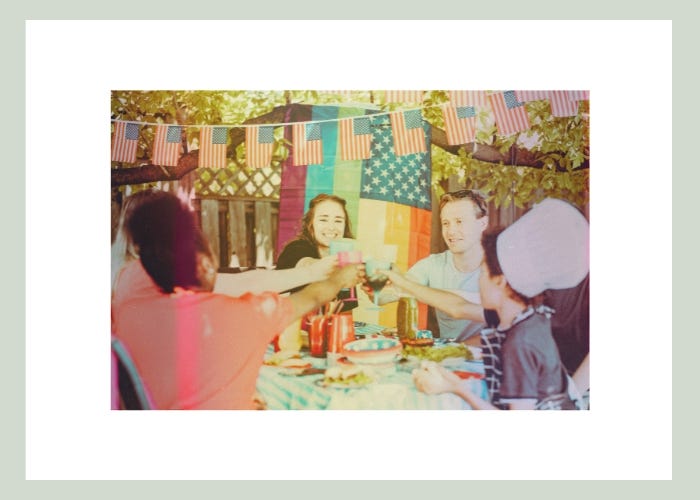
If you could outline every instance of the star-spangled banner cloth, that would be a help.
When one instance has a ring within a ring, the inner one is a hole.
[[[228,133],[228,128],[222,127],[205,126],[200,129],[200,138],[199,167],[226,168],[226,153]]]
[[[254,126],[246,128],[246,162],[249,167],[256,168],[268,167],[271,162],[274,144],[274,129],[270,126]]]
[[[114,125],[114,132],[112,140],[111,160],[120,162],[133,163],[136,161],[136,156],[139,134],[139,124],[120,121],[116,121]]]
[[[530,127],[529,117],[526,109],[524,103],[517,99],[514,91],[506,91],[502,92],[496,92],[489,95],[499,135],[507,136],[529,129]]]
[[[385,99],[387,103],[401,103],[405,102],[416,103],[421,103],[423,100],[423,90],[387,90],[385,93]]]
[[[578,112],[578,101],[569,99],[569,91],[554,91],[554,90],[550,92],[550,107],[552,116],[557,117],[565,117],[576,116]]]
[[[542,100],[548,100],[550,97],[550,91],[546,90],[515,90],[515,95],[516,99],[521,102],[526,102]]]
[[[473,106],[458,106],[446,105],[442,108],[445,125],[445,129],[449,145],[461,145],[473,142],[476,134],[476,108]]]
[[[292,156],[294,160],[294,165],[299,165],[320,164],[323,160],[323,151],[321,133],[321,123],[312,122],[306,123],[295,123],[293,126],[293,140],[292,138],[293,147]]]
[[[153,148],[152,162],[156,165],[169,166],[177,166],[178,161],[182,153],[182,144],[181,140],[182,126],[164,125],[158,125],[156,131]]]
[[[393,135],[394,151],[397,156],[401,156],[415,153],[426,152],[426,148],[424,128],[424,121],[422,117],[422,113],[420,109],[392,112],[389,116]]]
[[[358,117],[354,118],[344,119],[339,121],[340,146],[340,155],[342,160],[349,160],[366,159],[370,158],[371,152],[371,138],[370,117]]]
[[[469,106],[483,108],[488,106],[486,91],[476,91],[462,90],[460,91],[449,91],[450,103],[454,106],[460,107]]]
[[[578,101],[585,100],[589,100],[590,98],[590,94],[588,90],[570,90],[572,91],[568,91],[568,96],[569,100]]]

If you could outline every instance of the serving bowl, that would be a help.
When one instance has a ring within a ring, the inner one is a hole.
[[[384,337],[373,337],[350,342],[343,347],[342,354],[351,362],[357,364],[382,364],[394,362],[402,351],[402,345],[400,341],[396,339]]]

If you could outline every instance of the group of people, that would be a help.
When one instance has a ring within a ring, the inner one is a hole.
[[[278,257],[276,269],[217,275],[214,258],[190,208],[169,192],[145,190],[125,199],[112,257],[112,332],[130,352],[158,409],[253,409],[256,377],[267,345],[290,323],[335,299],[342,300],[345,315],[357,306],[356,294],[347,292],[364,281],[363,265],[338,267],[337,257],[330,254],[330,241],[353,237],[345,199],[324,193],[312,199],[297,237],[286,245]],[[435,308],[441,336],[483,347],[490,400],[480,400],[459,377],[431,362],[414,371],[415,387],[427,393],[454,392],[475,408],[503,409],[572,408],[572,389],[587,390],[588,332],[588,225],[576,208],[559,200],[545,200],[504,231],[490,232],[486,199],[476,191],[462,190],[442,196],[439,207],[443,238],[448,250],[417,261],[404,275],[396,269],[385,271],[395,290],[412,295]],[[383,291],[380,303],[399,299],[397,294]],[[372,298],[369,286],[361,287]]]
[[[302,268],[283,271],[263,270],[237,274],[226,285],[226,290],[216,291],[217,266],[211,250],[197,223],[194,212],[174,195],[163,191],[147,191],[125,205],[125,214],[119,228],[122,253],[114,252],[113,265],[120,267],[113,281],[112,300],[112,333],[128,351],[157,409],[254,409],[256,379],[267,345],[292,321],[332,300],[341,289],[356,286],[363,277],[363,266],[336,267],[332,261],[319,261],[312,272]],[[277,290],[312,282],[307,287],[283,297]]]

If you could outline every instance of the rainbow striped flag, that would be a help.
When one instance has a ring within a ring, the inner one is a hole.
[[[398,246],[397,265],[404,272],[416,261],[430,254],[431,222],[431,161],[429,153],[430,135],[429,125],[423,121],[424,145],[423,152],[398,156],[394,153],[392,127],[388,115],[370,116],[371,144],[371,158],[362,160],[342,160],[340,153],[339,119],[359,116],[365,113],[364,109],[316,106],[302,109],[290,121],[332,120],[320,123],[323,146],[323,161],[319,164],[296,166],[292,155],[284,162],[281,182],[277,254],[299,231],[302,217],[312,198],[321,193],[331,193],[346,199],[352,231],[361,249],[366,253],[380,244],[392,244]],[[396,304],[389,304],[380,312],[364,310],[362,302],[354,314],[363,321],[394,327],[396,318]],[[421,324],[425,325],[426,309],[422,313]],[[285,133],[290,140],[290,127],[285,127]]]

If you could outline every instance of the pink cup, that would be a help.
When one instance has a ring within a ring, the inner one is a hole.
[[[341,267],[352,264],[358,264],[362,263],[362,252],[357,250],[353,251],[340,251],[337,253],[338,261],[338,265]]]

